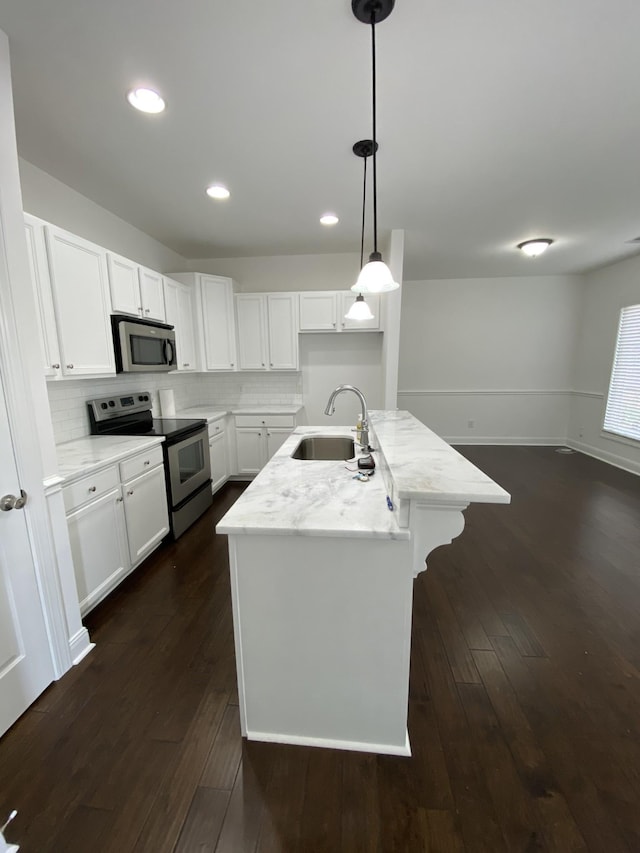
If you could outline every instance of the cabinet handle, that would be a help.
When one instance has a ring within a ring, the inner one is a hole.
[[[273,367],[273,362],[270,362],[270,366]]]
[[[126,494],[130,496],[134,494],[134,491],[132,490],[128,490]]]
[[[88,488],[88,491],[94,493],[92,492],[96,492],[96,487],[95,485]]]
[[[122,497],[118,497],[116,500],[116,502],[123,502],[123,498]]]
[[[146,314],[149,314],[150,313],[150,309],[146,308],[145,311]]]
[[[231,362],[230,367],[234,367],[234,363],[232,363]]]
[[[142,306],[138,306],[138,310],[141,315],[142,315],[143,311],[143,310]]]
[[[150,460],[145,460],[147,461],[144,461],[143,465],[146,466],[150,465]]]
[[[336,326],[336,322],[333,322],[332,325],[334,327]]]
[[[65,366],[69,369],[73,369],[74,367],[75,366],[71,363],[69,364],[68,364]]]
[[[58,363],[56,363],[51,365],[52,368],[58,370],[56,369],[60,369],[60,364]]]
[[[189,367],[189,363],[183,363],[183,365],[181,366],[185,367]]]
[[[265,364],[266,363],[262,362],[262,366],[265,366]]]

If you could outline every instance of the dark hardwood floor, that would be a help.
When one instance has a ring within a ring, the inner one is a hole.
[[[239,734],[226,538],[214,535],[214,524],[243,488],[229,484],[188,536],[160,550],[86,619],[97,649],[41,697],[0,742],[0,818],[14,807],[20,811],[7,833],[25,853],[175,853],[323,852],[531,853],[535,851],[617,853],[640,852],[640,479],[581,455],[559,455],[552,448],[466,447],[461,451],[513,494],[512,506],[473,506],[466,511],[466,530],[452,545],[435,551],[415,585],[409,726],[413,757],[403,758],[244,742]]]

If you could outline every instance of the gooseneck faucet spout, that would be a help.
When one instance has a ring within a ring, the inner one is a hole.
[[[362,419],[360,444],[367,450],[369,446],[368,423],[368,416],[366,400],[362,392],[357,387],[347,384],[342,384],[332,391],[324,411],[325,415],[330,416],[334,414],[335,410],[335,399],[342,391],[350,391],[356,394],[360,401],[362,410],[361,415]]]

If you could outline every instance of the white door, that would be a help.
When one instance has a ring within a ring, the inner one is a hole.
[[[20,489],[2,382],[0,373],[0,505],[6,508],[0,512],[0,736],[4,733],[54,679],[53,666],[26,521],[27,506],[22,509],[8,509],[12,502],[7,496],[20,496]]]
[[[263,429],[251,428],[236,428],[236,435],[237,461],[237,472],[240,474],[255,474],[259,472],[266,462],[265,453],[265,437]]]
[[[152,470],[123,485],[125,513],[131,563],[136,564],[160,542],[169,531],[168,514],[164,470],[163,465]]]
[[[226,435],[223,430],[209,439],[211,476],[212,480],[212,492],[217,491],[227,480],[229,476],[226,443]]]
[[[270,359],[269,363],[270,369],[281,369],[298,370],[298,349],[297,308],[297,294],[291,293],[268,294],[268,315]]]
[[[108,275],[112,306],[114,312],[142,316],[142,309],[138,276],[138,265],[127,259],[108,252],[107,256]]]
[[[285,428],[279,428],[269,427],[267,430],[267,455],[268,461],[273,456],[291,434],[291,429]]]
[[[261,294],[241,294],[236,296],[239,366],[241,370],[267,370],[266,320],[265,297]]]
[[[164,323],[166,319],[164,300],[163,278],[162,275],[151,270],[141,267],[139,270],[139,278],[143,317],[146,319],[156,320]]]
[[[208,276],[201,276],[201,290],[202,312],[204,331],[204,345],[207,370],[233,370],[237,364],[233,293],[233,285],[231,279],[220,278]]]

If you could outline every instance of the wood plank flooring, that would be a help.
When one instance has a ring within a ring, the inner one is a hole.
[[[216,497],[214,507],[179,542],[164,546],[86,619],[96,649],[59,682],[51,686],[0,742],[0,820],[14,807],[20,812],[6,833],[26,853],[262,853],[278,851],[309,853],[538,853],[638,853],[640,846],[640,479],[579,454],[562,456],[551,448],[467,447],[460,450],[513,494],[512,506],[473,506],[466,511],[466,530],[452,545],[436,551],[415,584],[409,723],[413,757],[403,758],[244,742],[239,734],[226,538],[214,534],[214,524],[244,487],[231,483]]]

